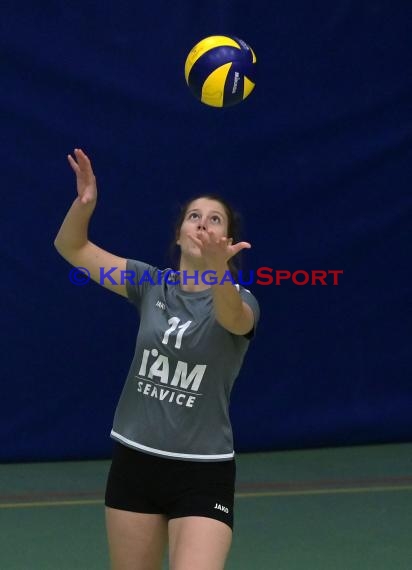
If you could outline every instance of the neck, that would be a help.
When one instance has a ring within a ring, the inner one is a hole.
[[[193,260],[187,260],[182,256],[179,266],[179,269],[181,276],[180,288],[184,291],[191,292],[196,292],[203,291],[210,288],[210,285],[203,282],[202,278],[203,274],[206,270],[201,261]]]

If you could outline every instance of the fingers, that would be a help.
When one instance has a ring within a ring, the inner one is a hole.
[[[96,179],[93,172],[90,160],[89,159],[82,149],[75,148],[73,152],[74,156],[69,154],[67,157],[69,163],[76,176],[78,198],[79,196],[81,204],[88,204],[96,201],[97,192],[96,183]]]
[[[77,163],[70,154],[66,156],[71,167],[76,174],[80,173],[80,169]]]
[[[74,151],[74,158],[69,154],[67,157],[70,165],[76,174],[85,173],[89,174],[93,174],[91,163],[89,159],[82,149],[75,148]]]
[[[243,249],[249,249],[252,247],[250,243],[243,241],[233,245],[233,239],[231,238],[223,237],[219,238],[215,238],[213,234],[207,233],[209,234],[203,234],[199,235],[201,240],[204,235],[208,236],[204,238],[203,242],[205,245],[208,244],[219,246],[223,248],[228,248],[229,251],[234,255]]]
[[[243,249],[249,249],[252,247],[250,243],[246,242],[240,242],[232,246],[231,247],[232,255],[236,255],[238,253]]]
[[[84,152],[82,149],[75,148],[74,151],[75,156],[80,167],[90,168],[91,170],[91,163],[88,157]]]
[[[213,235],[213,233],[201,231],[198,236],[188,234],[189,239],[206,253],[208,251],[217,253],[219,252],[229,254],[229,258],[232,257],[244,249],[249,249],[252,247],[250,243],[244,241],[233,245],[233,239],[224,237],[218,238]]]
[[[198,246],[201,247],[203,245],[203,241],[197,237],[193,235],[189,234],[187,234],[187,237],[194,243]]]

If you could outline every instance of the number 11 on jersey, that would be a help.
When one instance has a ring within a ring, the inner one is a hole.
[[[179,325],[180,319],[176,317],[172,317],[168,320],[168,324],[171,325],[170,328],[165,331],[164,336],[161,342],[166,345],[168,344],[170,334],[179,328],[179,330],[176,336],[175,349],[181,349],[182,338],[184,333],[193,321],[187,321],[186,323]]]

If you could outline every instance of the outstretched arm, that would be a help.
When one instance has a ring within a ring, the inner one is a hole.
[[[90,273],[92,279],[112,291],[123,296],[127,297],[126,286],[121,284],[122,274],[126,269],[126,259],[112,254],[108,252],[89,241],[88,236],[89,223],[97,202],[97,189],[96,180],[90,160],[81,149],[74,149],[74,157],[68,154],[68,161],[76,176],[77,188],[77,196],[67,214],[55,239],[54,244],[58,252],[71,264],[76,267],[85,267]],[[106,279],[102,280],[101,275],[113,268],[117,268],[110,273],[112,280]]]

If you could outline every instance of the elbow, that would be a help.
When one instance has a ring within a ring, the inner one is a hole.
[[[55,236],[57,237],[55,238],[53,244],[58,253],[62,254],[61,253],[62,246],[61,241],[59,238],[59,236]]]
[[[228,331],[233,334],[239,336],[244,336],[249,334],[253,331],[254,325],[254,319],[253,315],[242,315],[237,318],[226,319],[224,320],[217,319],[220,325]]]
[[[254,323],[249,321],[244,322],[246,321],[243,320],[243,321],[233,324],[232,333],[238,336],[247,336],[251,334],[254,328]]]
[[[54,240],[53,244],[58,253],[64,258],[67,259],[67,258],[70,253],[70,248],[65,244],[63,239],[58,234]]]

